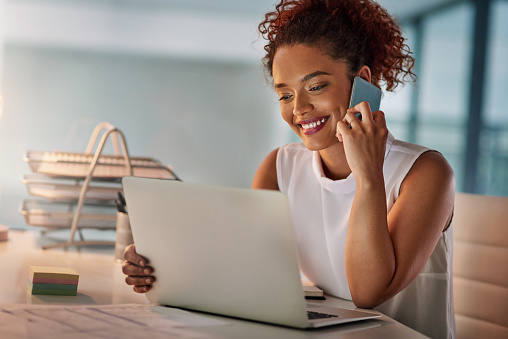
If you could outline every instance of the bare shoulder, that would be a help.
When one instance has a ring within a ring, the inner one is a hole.
[[[276,163],[277,156],[279,149],[277,148],[268,154],[262,162],[258,168],[255,174],[252,184],[252,189],[262,189],[279,190],[277,178]]]
[[[419,184],[435,186],[435,185],[454,190],[455,186],[454,177],[454,173],[449,163],[441,153],[434,151],[428,151],[424,153],[417,159],[406,177],[405,181],[408,181],[414,184]]]
[[[408,203],[412,206],[405,205],[410,210],[415,209],[421,213],[420,216],[427,215],[424,219],[429,223],[435,223],[441,230],[446,229],[452,214],[455,195],[455,178],[454,173],[450,165],[443,155],[435,151],[429,151],[424,153],[417,159],[401,185],[399,197],[404,197],[401,201]],[[435,220],[431,221],[428,215],[434,216]]]

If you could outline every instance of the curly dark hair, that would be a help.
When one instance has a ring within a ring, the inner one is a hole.
[[[367,65],[371,71],[372,83],[379,87],[381,81],[386,82],[386,91],[392,91],[400,84],[405,82],[408,75],[413,81],[416,77],[413,72],[414,60],[398,25],[385,9],[373,1],[369,0],[281,0],[274,11],[267,13],[264,20],[258,27],[260,33],[268,42],[264,48],[266,52],[263,63],[268,74],[272,77],[273,60],[277,48],[284,45],[304,44],[323,47],[333,59],[346,61],[351,79],[363,65]]]

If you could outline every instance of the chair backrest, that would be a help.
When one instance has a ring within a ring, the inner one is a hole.
[[[455,212],[453,225],[454,243],[453,277],[454,303],[456,317],[457,339],[476,338],[508,338],[508,197],[495,197],[461,193],[457,193],[455,201]]]

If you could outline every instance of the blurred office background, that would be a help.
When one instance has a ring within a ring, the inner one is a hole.
[[[22,156],[28,150],[54,150],[83,152],[94,127],[99,121],[110,121],[125,133],[131,155],[151,156],[171,165],[183,180],[248,188],[257,166],[269,151],[296,138],[280,118],[277,97],[265,79],[260,62],[264,45],[257,32],[257,24],[277,0],[0,0],[0,76],[3,107],[0,120],[0,223],[13,227],[25,227],[24,219],[18,212],[20,201],[28,195],[20,177],[30,171]],[[406,86],[383,98],[382,108],[387,115],[389,128],[397,138],[426,145],[442,152],[452,164],[456,174],[458,191],[508,196],[508,115],[506,102],[508,89],[508,0],[379,0],[400,21],[416,58],[417,86]]]

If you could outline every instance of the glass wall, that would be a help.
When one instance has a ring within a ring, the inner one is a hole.
[[[419,78],[417,110],[418,114],[415,139],[416,143],[435,149],[443,153],[455,171],[457,187],[460,191],[464,173],[465,149],[467,133],[469,81],[470,73],[473,13],[473,9],[469,2],[457,6],[424,18],[422,25],[422,49],[420,53],[421,63]]]
[[[494,1],[491,10],[489,45],[487,56],[486,74],[483,123],[480,140],[480,150],[478,168],[478,179],[479,184],[478,191],[483,194],[508,196],[508,111],[507,107],[508,79],[508,1]]]
[[[473,57],[478,51],[478,44],[475,44],[475,24],[477,17],[475,2],[465,0],[440,8],[436,8],[412,18],[405,18],[403,25],[410,49],[415,53],[416,63],[415,71],[418,76],[416,87],[407,86],[395,96],[385,96],[383,109],[387,111],[388,126],[397,138],[424,145],[438,150],[443,153],[453,167],[456,176],[457,190],[483,194],[508,196],[508,114],[506,102],[508,89],[508,0],[492,0],[490,8],[480,20],[487,22],[486,36],[478,35],[487,42],[484,73],[473,68]],[[468,147],[468,138],[474,138],[467,130],[476,123],[469,116],[476,114],[472,108],[474,90],[473,81],[480,81],[483,89],[483,94],[479,99],[482,103],[480,111],[480,132],[477,151]],[[466,186],[466,175],[473,172],[474,184]],[[476,169],[467,165],[466,156],[476,164]]]

